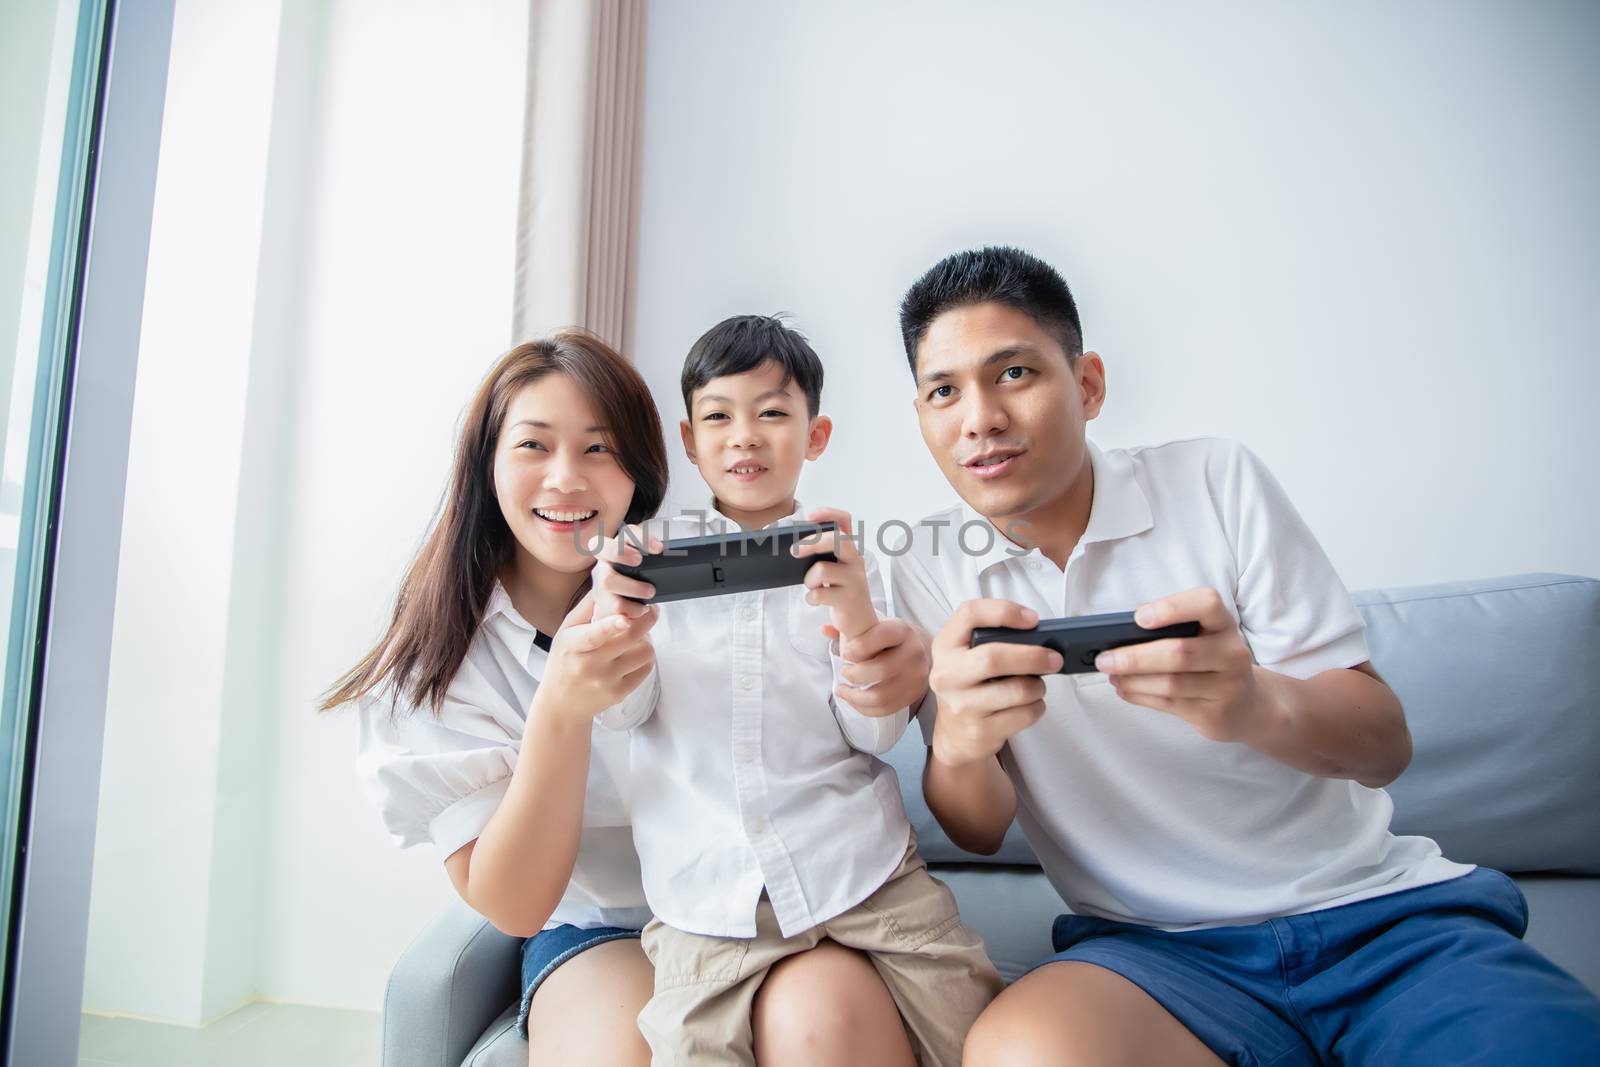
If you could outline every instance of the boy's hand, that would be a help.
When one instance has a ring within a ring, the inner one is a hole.
[[[927,636],[919,629],[899,618],[885,618],[857,637],[845,638],[829,623],[822,627],[825,636],[840,641],[840,656],[847,662],[839,672],[844,681],[835,688],[835,695],[861,711],[889,713],[920,704],[928,689],[929,656]]]
[[[642,604],[631,598],[646,599],[654,595],[656,589],[650,583],[629,577],[614,570],[615,563],[634,567],[642,561],[643,555],[638,546],[646,543],[652,554],[658,554],[665,548],[660,539],[647,535],[642,526],[627,526],[606,541],[598,554],[591,578],[595,599],[593,615],[596,620],[616,614],[633,620],[658,611],[655,605]]]
[[[838,530],[820,537],[802,540],[793,547],[792,554],[800,558],[829,553],[834,554],[838,562],[818,561],[807,570],[804,581],[809,590],[806,597],[808,604],[829,606],[832,625],[842,638],[856,638],[872,628],[878,621],[867,580],[864,561],[851,538],[851,515],[841,510],[822,507],[809,513],[806,518],[812,522],[835,522]]]
[[[1039,622],[1037,613],[1014,602],[982,598],[961,604],[933,641],[929,685],[937,697],[938,705],[931,748],[933,758],[951,767],[992,759],[1012,736],[1037,722],[1045,711],[1043,676],[1061,668],[1062,656],[1054,650],[1041,646],[997,642],[970,647],[973,628],[984,626],[1033,627]]]
[[[1211,740],[1251,743],[1269,729],[1277,709],[1258,683],[1253,657],[1219,591],[1203,586],[1142,605],[1135,612],[1138,625],[1154,628],[1191,620],[1200,623],[1200,634],[1192,638],[1173,638],[1106,651],[1096,661],[1095,667],[1106,674],[1120,696],[1128,702],[1174,714]]]

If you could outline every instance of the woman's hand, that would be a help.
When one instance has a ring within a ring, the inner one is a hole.
[[[655,661],[654,650],[646,635],[658,617],[652,607],[633,619],[619,614],[596,618],[597,591],[591,590],[569,613],[554,636],[548,664],[534,699],[534,714],[573,724],[585,723],[626,696],[644,680]]]
[[[654,585],[622,574],[615,569],[615,565],[636,566],[644,560],[640,546],[646,546],[652,555],[664,551],[664,543],[659,539],[648,535],[642,526],[627,526],[605,542],[597,556],[596,564],[591,574],[591,583],[596,595],[594,618],[599,619],[619,615],[634,620],[647,613],[654,615],[658,610],[655,606],[638,602],[655,595]]]

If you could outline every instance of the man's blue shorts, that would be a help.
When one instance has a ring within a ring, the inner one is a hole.
[[[1052,933],[1056,954],[1039,964],[1081,960],[1111,970],[1141,987],[1227,1063],[1282,1066],[1308,1064],[1600,1064],[1600,1002],[1576,980],[1520,940],[1527,923],[1526,901],[1512,880],[1496,870],[1480,868],[1452,880],[1328,909],[1247,925],[1174,932],[1070,914],[1056,918]]]

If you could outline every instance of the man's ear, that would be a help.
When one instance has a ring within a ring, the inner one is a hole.
[[[1075,361],[1074,372],[1079,392],[1084,421],[1091,421],[1099,415],[1106,398],[1106,387],[1105,366],[1100,356],[1092,351],[1086,351]]]
[[[829,417],[825,415],[819,415],[812,419],[809,430],[805,459],[810,460],[815,460],[823,454],[831,438],[833,425]]]
[[[687,419],[682,419],[679,424],[681,437],[686,455],[690,462],[697,465],[698,461],[691,424]]]

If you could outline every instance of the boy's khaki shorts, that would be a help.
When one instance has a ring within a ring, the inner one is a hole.
[[[653,920],[643,929],[642,946],[655,968],[654,994],[638,1018],[640,1028],[652,1051],[652,1065],[754,1064],[751,1010],[759,987],[771,966],[826,939],[867,954],[892,995],[919,1061],[925,1067],[958,1067],[964,1039],[977,1017],[1003,986],[980,938],[961,921],[950,889],[930,875],[916,850],[914,834],[900,865],[873,895],[840,915],[793,937],[783,938],[765,894],[758,903],[755,938],[723,938],[684,933]]]

